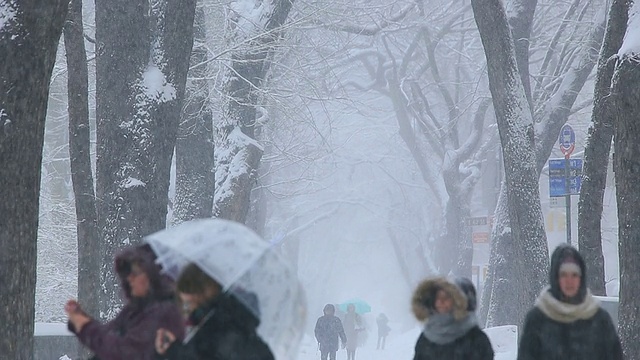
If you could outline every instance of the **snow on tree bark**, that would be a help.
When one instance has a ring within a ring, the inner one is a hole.
[[[67,61],[68,79],[69,148],[71,175],[75,202],[78,251],[78,299],[84,310],[91,314],[98,314],[98,295],[100,291],[99,281],[100,277],[96,264],[100,263],[100,238],[98,233],[95,195],[90,153],[91,147],[90,141],[88,70],[84,38],[82,10],[82,1],[74,0],[70,4],[67,20],[64,27],[64,39]]]
[[[614,114],[611,107],[610,98],[610,87],[615,65],[614,56],[621,46],[626,28],[630,0],[614,0],[610,8],[604,41],[600,50],[594,94],[594,104],[591,118],[592,122],[585,145],[583,174],[578,207],[578,240],[579,248],[587,264],[587,276],[588,286],[595,295],[606,295],[604,267],[604,258],[602,250],[602,231],[601,227],[604,193],[606,184],[607,168],[614,129]]]
[[[535,133],[535,149],[538,177],[557,140],[557,136],[563,124],[567,121],[578,94],[585,83],[596,61],[598,48],[601,42],[604,30],[604,22],[600,22],[592,31],[574,63],[568,70],[561,70],[560,77],[557,88],[549,94],[538,92],[534,99],[539,109],[534,115],[536,120]],[[514,318],[523,318],[525,307],[512,307],[516,299],[512,298],[513,286],[520,284],[527,279],[514,279],[516,272],[514,268],[518,266],[510,230],[507,209],[506,187],[502,186],[495,214],[496,227],[492,231],[492,243],[488,275],[482,294],[481,321],[488,320],[487,324],[492,326],[510,324]],[[553,37],[545,57],[551,59],[554,47],[560,36],[557,32]],[[554,74],[555,79],[558,75],[558,69],[554,69],[544,64],[541,71]],[[574,11],[570,8],[564,16],[562,24],[567,22]],[[566,30],[562,25],[558,32]]]
[[[216,172],[215,177],[214,216],[229,219],[245,223],[250,205],[250,195],[256,181],[258,167],[262,156],[263,150],[256,140],[256,128],[261,126],[256,107],[260,99],[260,92],[270,68],[270,59],[277,43],[282,35],[281,28],[287,19],[294,0],[267,0],[263,1],[239,0],[231,4],[231,17],[228,22],[227,29],[231,53],[231,58],[224,91],[228,100],[220,123],[216,125],[217,140],[214,160]]]
[[[472,0],[472,6],[486,55],[490,88],[494,104],[504,159],[507,206],[509,218],[509,228],[503,229],[511,232],[514,250],[518,265],[514,267],[516,279],[529,279],[518,288],[510,291],[516,291],[515,298],[519,301],[507,305],[516,309],[516,313],[523,316],[526,309],[533,301],[546,282],[548,261],[548,253],[540,203],[534,146],[534,136],[533,121],[517,67],[513,43],[503,6],[500,0]]]
[[[617,203],[618,210],[620,282],[619,331],[626,358],[632,360],[640,359],[640,344],[637,340],[640,335],[640,312],[637,305],[637,300],[640,296],[639,278],[640,270],[639,256],[640,252],[640,206],[640,183],[637,178],[640,170],[640,89],[637,85],[640,80],[640,3],[635,2],[629,12],[629,21],[623,43],[620,49],[612,81],[612,89],[613,107],[616,117],[614,124],[614,165]]]
[[[198,218],[208,218],[212,216],[214,185],[214,179],[213,121],[209,101],[209,87],[207,81],[207,54],[204,4],[200,2],[196,10],[194,29],[194,44],[191,56],[184,103],[176,144],[176,192],[173,204],[173,214],[174,224]]]
[[[39,213],[39,199],[44,131],[50,80],[56,56],[57,47],[68,8],[68,1],[62,0],[41,1],[25,0],[16,1],[0,0],[0,169],[0,238],[0,318],[2,322],[0,329],[0,353],[4,359],[29,360],[33,358],[33,341],[35,305],[36,267],[36,250]]]
[[[103,291],[101,305],[101,317],[111,317],[120,294],[113,268],[113,255],[121,247],[138,242],[143,236],[165,227],[167,210],[170,167],[175,143],[193,38],[193,23],[196,0],[155,0],[150,2],[141,0],[97,0],[96,4],[97,78],[97,187],[99,227],[104,237],[101,270]],[[115,13],[123,14],[116,18]]]

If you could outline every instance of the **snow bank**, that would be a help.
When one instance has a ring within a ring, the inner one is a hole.
[[[42,323],[36,322],[34,329],[34,336],[74,336],[67,328],[67,323]]]
[[[494,351],[496,360],[515,360],[517,356],[518,334],[516,325],[505,325],[483,329],[490,339]]]

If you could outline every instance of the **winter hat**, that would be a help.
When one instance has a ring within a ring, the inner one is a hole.
[[[582,276],[582,272],[578,263],[572,256],[568,256],[563,259],[563,260],[559,268],[559,275],[563,273],[571,273],[579,275],[577,276]]]

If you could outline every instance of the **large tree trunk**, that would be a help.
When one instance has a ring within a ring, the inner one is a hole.
[[[533,104],[531,90],[529,66],[529,50],[530,38],[534,15],[537,4],[537,0],[514,0],[508,2],[508,6],[514,8],[509,17],[509,22],[513,39],[517,65],[529,106],[532,110]]]
[[[72,182],[75,200],[78,253],[78,299],[87,313],[96,314],[98,311],[98,295],[100,291],[99,282],[99,268],[94,266],[100,262],[100,255],[99,250],[100,238],[98,234],[94,187],[90,153],[90,129],[88,103],[88,70],[84,39],[82,11],[82,0],[73,0],[70,5],[67,21],[64,28],[64,40],[67,60],[68,80],[69,143],[70,162]]]
[[[99,228],[104,237],[103,247],[101,316],[111,317],[119,295],[116,278],[112,264],[115,252],[122,247],[139,241],[143,236],[165,227],[167,210],[170,167],[175,143],[192,45],[195,0],[159,0],[150,2],[143,0],[97,0],[96,5],[96,39],[98,46],[96,64],[97,88],[97,176],[98,220]],[[122,14],[116,18],[112,14]]]
[[[212,216],[213,196],[214,192],[213,135],[212,127],[213,123],[212,114],[209,103],[209,88],[207,80],[207,54],[205,17],[203,4],[199,4],[196,12],[194,28],[194,45],[192,51],[185,95],[185,102],[182,113],[176,145],[176,192],[173,209],[174,223],[178,223],[198,218],[208,218]]]
[[[528,279],[516,292],[517,304],[531,304],[546,282],[546,271],[548,264],[548,252],[543,224],[538,185],[538,174],[533,142],[534,136],[532,115],[526,99],[524,88],[518,71],[513,44],[504,9],[500,0],[472,0],[472,5],[487,59],[489,82],[501,140],[505,172],[506,199],[510,223],[510,229],[518,265],[514,275],[519,279]],[[518,315],[512,321],[522,321],[524,313],[521,308]]]
[[[262,12],[257,23],[251,23],[249,18],[257,18],[246,14],[236,13],[229,22],[228,30],[231,46],[240,47],[232,52],[230,69],[225,86],[225,94],[229,100],[224,110],[223,118],[217,130],[220,140],[218,146],[225,150],[216,151],[216,190],[214,198],[214,215],[245,223],[250,205],[250,195],[256,181],[258,168],[263,152],[262,147],[256,142],[255,131],[260,126],[257,109],[259,94],[268,72],[275,45],[280,40],[282,33],[279,29],[285,22],[293,4],[293,0],[266,0],[259,7],[257,0],[254,7],[247,10],[255,12],[256,8],[261,7]]]
[[[640,89],[637,85],[640,81],[640,58],[638,48],[630,48],[623,43],[612,81],[612,94],[616,113],[615,126],[615,145],[614,165],[618,214],[620,281],[619,330],[626,359],[633,360],[640,359],[640,344],[637,340],[640,336],[640,308],[636,305],[640,295],[640,228],[640,182],[638,176],[640,169]],[[629,27],[626,37],[636,39],[640,34],[640,30]],[[640,4],[634,4],[631,11],[640,11]]]
[[[12,2],[1,2],[0,8],[3,18],[0,24],[0,113],[0,197],[0,297],[0,318],[2,322],[0,329],[0,353],[5,359],[28,360],[33,359],[33,339],[35,307],[36,253],[40,183],[45,120],[51,75],[56,57],[57,46],[67,12],[68,0],[53,0],[46,2],[30,0]]]
[[[512,297],[512,287],[528,282],[527,278],[517,278],[515,269],[518,265],[519,259],[516,255],[512,239],[511,230],[508,219],[506,189],[502,188],[495,214],[495,226],[492,232],[492,241],[489,270],[489,275],[483,289],[481,313],[481,322],[488,320],[487,325],[501,325],[514,323],[514,319],[521,319],[527,307],[518,303]],[[539,131],[536,135],[535,149],[538,177],[549,156],[554,145],[561,127],[567,120],[577,96],[593,68],[597,57],[597,48],[601,42],[604,31],[604,22],[593,30],[589,41],[583,49],[578,61],[566,74],[560,87],[562,91],[557,93],[546,103],[545,110],[539,117],[540,122]],[[494,283],[494,279],[500,279],[498,283]]]
[[[604,193],[606,184],[607,168],[614,129],[614,116],[610,102],[610,87],[615,65],[612,55],[616,54],[622,43],[627,25],[629,5],[629,0],[614,0],[609,13],[605,37],[600,51],[594,95],[594,104],[592,114],[592,124],[589,131],[584,152],[584,162],[583,175],[578,208],[578,240],[579,248],[587,264],[587,276],[588,286],[595,295],[606,295],[604,267],[604,258],[602,250],[602,231],[601,227]]]

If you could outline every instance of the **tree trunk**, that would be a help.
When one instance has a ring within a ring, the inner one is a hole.
[[[640,89],[637,85],[640,81],[640,58],[637,49],[631,49],[625,53],[621,47],[622,57],[618,60],[612,82],[612,94],[616,113],[615,126],[614,165],[618,214],[620,280],[619,331],[626,359],[633,360],[640,359],[640,344],[637,340],[640,336],[640,308],[636,305],[640,295],[640,263],[639,259],[640,249],[640,209],[640,182],[638,178],[640,167]],[[633,39],[639,35],[637,30],[629,35],[630,27],[626,35]],[[640,6],[636,4],[632,7],[636,9]]]
[[[513,323],[516,314],[520,317],[525,313],[526,307],[514,308],[515,301],[511,297],[511,287],[527,282],[527,278],[517,279],[515,269],[518,265],[519,258],[515,254],[515,248],[512,248],[511,228],[508,224],[508,213],[500,209],[506,209],[506,189],[502,188],[499,200],[504,203],[498,203],[495,214],[495,221],[497,225],[492,234],[492,240],[489,271],[489,276],[484,286],[482,300],[481,320],[488,319],[493,326]],[[545,104],[544,111],[540,116],[540,131],[536,135],[535,151],[538,177],[549,156],[554,145],[561,127],[567,120],[577,96],[587,79],[595,63],[597,56],[597,49],[602,40],[604,29],[604,22],[593,30],[589,42],[585,44],[576,66],[571,68],[566,74],[561,87],[562,91],[558,92]],[[500,283],[495,285],[492,279],[500,279]],[[503,309],[509,309],[507,313],[513,311],[512,315],[507,315]]]
[[[97,89],[97,173],[98,225],[104,237],[103,247],[101,316],[109,318],[114,314],[119,292],[112,264],[115,253],[124,246],[138,242],[142,237],[165,227],[167,210],[170,167],[175,143],[192,45],[195,1],[165,0],[149,1],[137,0],[96,0],[96,39],[98,46],[96,63]],[[121,14],[118,18],[112,14]]]
[[[0,116],[0,197],[0,287],[0,317],[2,324],[0,331],[0,353],[5,359],[28,360],[33,359],[33,341],[35,306],[36,254],[42,155],[45,120],[51,75],[56,57],[57,46],[67,12],[68,0],[44,1],[22,0],[18,2],[1,2],[0,9],[4,19],[0,26]]]
[[[542,217],[533,140],[534,134],[532,117],[517,67],[513,45],[504,9],[500,0],[471,0],[475,18],[480,33],[487,60],[489,82],[502,146],[505,174],[506,197],[500,199],[506,199],[511,231],[516,257],[519,261],[518,269],[515,273],[516,279],[529,279],[516,292],[517,304],[531,304],[546,282],[548,261],[548,252]],[[523,321],[524,311],[512,320]]]
[[[516,9],[509,18],[509,22],[511,29],[512,36],[514,40],[514,47],[518,69],[523,85],[526,96],[530,109],[533,109],[533,103],[531,91],[529,64],[529,49],[531,30],[536,7],[537,5],[537,0],[515,0],[508,3]]]
[[[606,295],[604,267],[604,258],[602,250],[602,231],[601,227],[604,192],[606,184],[607,167],[614,129],[614,117],[610,103],[610,87],[615,65],[612,56],[616,54],[622,43],[627,25],[629,5],[629,0],[614,0],[611,6],[604,40],[600,51],[594,95],[594,104],[592,114],[592,124],[590,128],[584,152],[584,167],[578,207],[578,242],[580,251],[588,265],[586,276],[589,288],[596,295]]]
[[[90,129],[88,103],[88,71],[83,29],[82,0],[73,0],[70,5],[67,21],[64,28],[64,40],[67,60],[68,80],[69,143],[70,162],[72,182],[75,200],[78,253],[78,298],[84,310],[91,314],[98,314],[98,295],[100,291],[99,282],[99,268],[95,266],[101,260],[99,250],[100,238],[98,234],[94,187],[90,153]]]
[[[282,34],[279,29],[285,22],[293,4],[293,0],[265,0],[261,6],[263,11],[257,23],[247,24],[247,14],[237,14],[232,18],[228,29],[232,45],[240,48],[232,52],[230,70],[225,87],[225,94],[229,100],[225,108],[223,118],[217,130],[220,137],[219,146],[223,149],[215,155],[216,167],[214,205],[214,216],[245,223],[250,206],[250,195],[257,178],[257,171],[263,152],[262,147],[256,142],[255,131],[260,125],[257,116],[256,104],[258,104],[259,94],[270,67],[270,58],[273,54],[275,44],[279,41]]]
[[[185,95],[185,103],[183,107],[176,145],[176,192],[173,210],[175,224],[198,218],[210,218],[212,214],[214,188],[213,139],[213,123],[212,114],[209,103],[209,87],[207,81],[207,58],[205,15],[203,5],[200,3],[196,11],[194,30],[194,45],[192,51]]]

